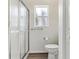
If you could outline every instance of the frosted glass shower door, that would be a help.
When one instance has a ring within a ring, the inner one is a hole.
[[[9,27],[8,25],[9,31],[9,59],[23,59],[24,57],[28,52],[29,48],[28,49],[29,45],[29,28],[28,23],[29,25],[28,20],[28,10],[24,4],[21,0],[10,0],[9,3]]]
[[[20,47],[19,34],[19,22],[18,11],[19,11],[18,7],[19,3],[18,5],[19,1],[20,0],[10,0],[9,3],[10,7],[9,5],[9,59],[20,59]]]
[[[28,32],[29,34],[28,23],[28,10],[25,5],[22,1],[20,1],[19,8],[19,25],[20,35],[19,33],[20,37],[19,35],[20,41],[21,45],[20,43],[20,47],[21,51],[20,49],[21,53],[21,58],[23,58],[23,57],[28,51],[28,41],[29,37],[27,36],[29,36]]]

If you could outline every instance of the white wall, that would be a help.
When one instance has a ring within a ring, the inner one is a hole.
[[[30,11],[30,29],[34,29],[34,25],[33,27],[34,23],[34,6],[37,5],[42,5],[40,4],[45,5],[49,5],[49,17],[48,22],[49,20],[49,26],[45,28],[42,29],[44,30],[30,30],[30,50],[34,51],[39,49],[39,47],[41,45],[41,46],[45,44],[46,43],[40,42],[40,40],[41,40],[48,43],[56,43],[57,45],[58,41],[58,0],[26,0],[25,2]],[[43,37],[47,37],[50,39],[47,41],[43,40]],[[40,50],[44,50],[43,47],[44,49],[44,45],[41,49],[40,47]],[[37,44],[40,44],[39,46]],[[40,43],[44,43],[42,44]]]

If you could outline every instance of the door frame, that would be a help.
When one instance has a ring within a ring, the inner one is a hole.
[[[59,59],[70,59],[70,56],[69,55],[70,55],[70,47],[69,46],[70,46],[70,40],[69,40],[70,38],[69,38],[70,37],[69,34],[71,34],[69,33],[69,30],[66,30],[67,29],[67,25],[69,27],[71,26],[69,24],[67,24],[67,22],[69,23],[69,0],[59,0]],[[69,29],[71,29],[69,28]],[[68,32],[68,33],[67,32]],[[66,34],[67,33],[67,34]],[[68,36],[67,35],[68,35]],[[67,44],[68,43],[68,44]],[[69,46],[68,45],[69,45]],[[68,46],[68,47],[67,47]]]

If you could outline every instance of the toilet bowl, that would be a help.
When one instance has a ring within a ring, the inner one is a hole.
[[[48,52],[48,59],[58,59],[58,45],[54,44],[49,44],[45,45],[45,47]]]

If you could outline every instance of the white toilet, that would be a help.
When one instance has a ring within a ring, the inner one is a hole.
[[[54,44],[49,44],[45,45],[45,47],[48,52],[48,59],[58,59],[58,45]]]

